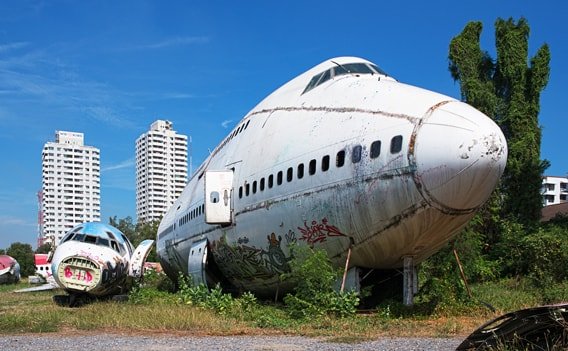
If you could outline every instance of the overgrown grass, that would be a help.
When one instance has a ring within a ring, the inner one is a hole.
[[[147,285],[132,292],[130,302],[118,303],[108,301],[97,301],[80,308],[65,308],[55,305],[52,301],[53,292],[41,292],[20,294],[12,293],[14,289],[22,288],[22,284],[2,286],[0,292],[0,334],[50,332],[75,330],[84,331],[108,331],[128,333],[145,332],[165,332],[198,335],[231,335],[288,334],[324,337],[339,343],[354,343],[383,336],[414,337],[418,336],[437,337],[449,337],[464,336],[489,319],[508,311],[539,305],[543,303],[542,291],[531,286],[527,281],[506,280],[496,283],[487,283],[472,286],[473,293],[478,299],[492,304],[498,311],[493,313],[479,303],[455,305],[447,304],[442,308],[428,309],[421,305],[409,309],[398,302],[384,303],[373,313],[340,318],[332,314],[319,314],[312,318],[296,319],[289,313],[284,305],[257,301],[251,294],[236,298],[214,289],[212,295],[198,288],[191,292],[186,289],[176,293],[159,290],[155,285]],[[568,283],[549,286],[551,296],[556,303],[565,296],[568,289]]]

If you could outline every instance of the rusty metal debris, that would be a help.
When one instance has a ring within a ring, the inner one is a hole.
[[[525,309],[505,314],[483,325],[476,330],[458,346],[456,350],[491,350],[495,349],[518,350],[564,350],[568,345],[568,302],[563,304],[551,305]]]

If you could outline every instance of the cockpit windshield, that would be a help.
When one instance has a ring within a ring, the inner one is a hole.
[[[314,76],[310,81],[306,87],[302,94],[303,94],[311,90],[329,80],[335,77],[348,74],[375,74],[388,75],[377,66],[373,64],[361,63],[357,63],[339,64],[334,62],[337,66],[320,73]]]

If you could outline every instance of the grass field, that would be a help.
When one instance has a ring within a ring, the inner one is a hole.
[[[255,304],[254,308],[233,310],[221,314],[213,310],[180,303],[172,294],[158,295],[141,303],[98,301],[79,308],[67,308],[54,305],[51,297],[58,292],[13,293],[13,290],[28,287],[24,283],[0,286],[0,334],[61,332],[74,331],[110,331],[124,333],[144,333],[149,332],[200,335],[243,335],[290,334],[310,336],[323,336],[339,342],[355,342],[384,336],[457,337],[465,336],[487,320],[508,311],[538,305],[540,301],[537,293],[513,281],[505,281],[498,283],[490,283],[472,287],[478,299],[492,304],[498,310],[492,313],[480,303],[435,310],[425,314],[420,308],[408,309],[387,306],[370,313],[360,314],[347,318],[324,317],[300,321],[291,319],[282,308],[276,305]]]

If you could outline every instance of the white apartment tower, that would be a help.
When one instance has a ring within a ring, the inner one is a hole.
[[[543,204],[544,206],[560,204],[568,201],[568,177],[550,176],[544,176],[542,183],[542,188],[541,192],[543,197]]]
[[[139,137],[136,141],[136,206],[137,222],[142,223],[160,219],[174,202],[181,194],[187,182],[188,175],[187,150],[187,136],[178,134],[173,130],[171,121],[158,120],[151,124],[150,130]]]
[[[42,186],[40,226],[44,242],[54,242],[58,244],[60,240],[67,231],[76,225],[88,221],[100,221],[100,149],[90,146],[85,146],[83,133],[56,131],[55,136],[55,142],[47,142],[44,146],[42,152]]]

